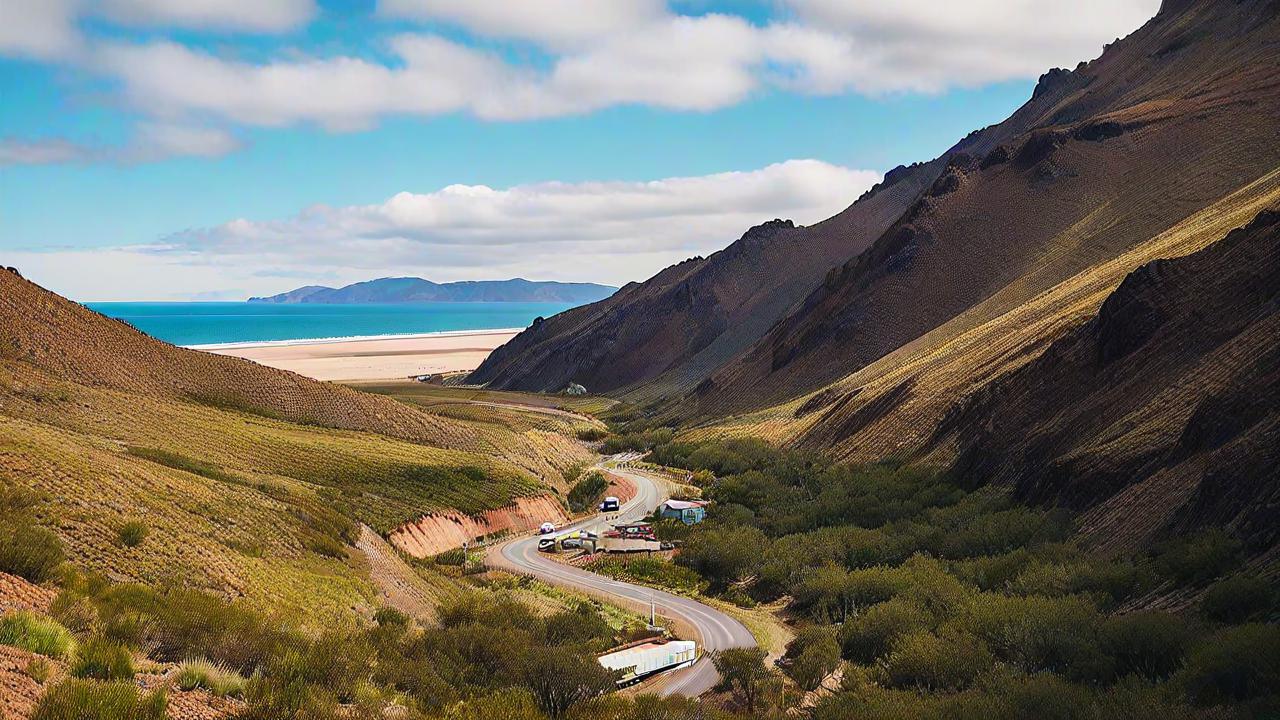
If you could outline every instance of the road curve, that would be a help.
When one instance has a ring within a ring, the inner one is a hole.
[[[634,609],[647,611],[652,600],[659,615],[680,621],[694,629],[704,652],[756,645],[754,638],[744,625],[720,611],[689,598],[612,579],[550,559],[537,551],[537,537],[514,539],[498,547],[490,556],[491,563],[510,571],[539,578],[547,583],[580,591]],[[668,674],[658,684],[656,691],[664,695],[698,696],[712,688],[719,680],[712,662],[704,654],[693,666]],[[610,514],[606,520],[611,523],[630,521],[643,517],[666,497],[654,480],[639,474],[611,467],[610,472],[624,476],[636,485],[636,497],[627,502],[617,514]],[[587,528],[604,523],[606,519],[596,516],[568,525],[565,529]]]

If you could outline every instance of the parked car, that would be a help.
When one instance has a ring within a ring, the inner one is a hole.
[[[614,496],[607,496],[600,505],[600,510],[603,512],[614,512],[620,510],[620,502],[618,498]]]
[[[554,533],[556,529],[556,527],[553,523],[549,522],[543,522],[538,529],[538,535],[544,535]]]

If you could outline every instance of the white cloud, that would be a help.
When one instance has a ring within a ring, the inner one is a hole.
[[[526,39],[554,46],[594,41],[606,35],[628,32],[650,23],[664,19],[668,14],[664,0],[522,0],[516,3],[505,0],[379,0],[378,13],[386,17],[436,21],[457,25],[482,36]]]
[[[934,0],[784,0],[794,12],[797,25],[776,39],[784,51],[806,57],[800,85],[822,92],[853,90],[860,92],[938,91],[957,86],[970,87],[1008,79],[1034,77],[1053,66],[1074,66],[1078,61],[1096,58],[1105,43],[1133,31],[1157,12],[1161,0],[1082,0],[1066,3],[1049,0],[965,0],[961,2],[938,2]]]
[[[401,34],[386,43],[399,62],[390,65],[355,56],[285,58],[256,63],[224,58],[174,43],[105,45],[95,64],[118,79],[136,108],[165,117],[209,115],[242,124],[280,126],[309,122],[334,130],[365,129],[388,115],[431,116],[462,111],[484,119],[515,120],[585,113],[615,105],[638,104],[694,112],[727,107],[770,85],[809,94],[933,91],[1037,75],[1053,65],[1068,65],[1096,55],[1104,42],[1135,27],[1154,10],[1158,0],[1089,1],[1087,10],[1065,10],[1050,2],[975,0],[943,6],[922,0],[900,3],[791,0],[793,19],[757,26],[738,16],[711,14],[694,17],[671,14],[644,0],[614,4],[567,0],[509,4],[490,1],[396,0],[382,3],[382,12],[444,18],[484,33],[510,35],[523,28],[527,36],[564,44],[554,52],[547,67],[510,62],[497,53],[428,34]]]
[[[92,145],[59,138],[28,140],[13,138],[0,139],[0,166],[106,162],[129,164],[157,161],[177,157],[221,157],[242,147],[239,140],[225,130],[160,122],[143,122],[136,127],[134,135],[127,145],[119,146]]]
[[[342,283],[389,275],[415,274],[441,281],[522,276],[539,279],[585,280],[618,284],[643,279],[675,261],[721,249],[751,226],[778,216],[809,224],[835,214],[879,178],[879,173],[836,166],[814,160],[793,160],[750,171],[636,182],[537,183],[504,189],[456,184],[431,193],[400,193],[377,205],[308,208],[292,218],[270,221],[233,220],[220,226],[175,234],[158,244],[96,250],[6,253],[6,260],[36,281],[78,299],[180,299],[202,291],[234,290],[240,296],[276,293],[313,279]],[[82,267],[100,268],[96,273],[83,273]]]
[[[74,22],[79,3],[75,0],[0,0],[0,54],[41,59],[64,57],[72,53],[80,47],[82,42]]]
[[[146,27],[178,27],[201,30],[233,30],[269,33],[284,32],[304,25],[314,17],[317,11],[315,0],[99,0],[96,12],[112,21],[126,25]]]

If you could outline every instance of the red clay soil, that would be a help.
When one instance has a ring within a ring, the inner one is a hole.
[[[464,541],[473,541],[484,536],[503,531],[519,534],[533,529],[545,522],[564,523],[567,517],[561,505],[552,496],[518,497],[512,504],[475,516],[470,516],[455,512],[426,515],[415,522],[404,525],[392,532],[388,539],[393,545],[414,557],[422,558],[460,547]]]
[[[0,613],[12,611],[31,611],[41,613],[47,613],[50,605],[57,594],[54,590],[35,585],[22,578],[0,571]]]
[[[615,474],[605,470],[604,475],[609,482],[608,488],[606,492],[607,495],[617,497],[620,503],[624,504],[636,496],[637,491],[633,482],[623,476]]]
[[[37,656],[33,653],[10,646],[0,645],[0,720],[24,720],[30,717],[36,702],[44,688],[26,673],[27,664]],[[49,661],[53,668],[48,683],[52,683],[62,673],[61,664],[56,661]]]

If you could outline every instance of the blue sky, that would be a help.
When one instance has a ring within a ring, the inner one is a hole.
[[[344,283],[387,274],[415,274],[441,281],[515,276],[619,283],[643,279],[673,261],[721,248],[752,224],[780,215],[811,223],[837,212],[893,165],[934,157],[972,129],[998,121],[1027,99],[1040,71],[1097,56],[1103,43],[1133,30],[1156,10],[1155,0],[1092,3],[1065,14],[1046,2],[883,3],[825,0],[720,3],[647,0],[532,0],[516,5],[489,0],[386,0],[342,3],[306,0],[0,0],[0,263],[18,265],[28,277],[77,299],[232,299],[275,292],[309,282]]]

